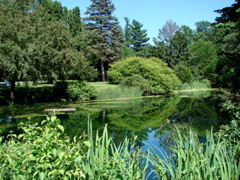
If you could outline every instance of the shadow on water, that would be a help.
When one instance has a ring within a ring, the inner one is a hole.
[[[148,97],[139,98],[120,101],[113,100],[103,101],[93,101],[81,104],[67,104],[65,103],[41,104],[33,106],[22,106],[0,107],[0,129],[6,133],[10,128],[16,128],[16,124],[22,121],[27,121],[28,117],[32,117],[30,121],[38,122],[44,119],[45,112],[44,109],[49,108],[76,108],[75,112],[62,113],[57,115],[65,129],[65,133],[71,137],[82,135],[87,129],[88,117],[93,121],[93,132],[102,131],[107,122],[109,134],[117,145],[127,137],[131,139],[137,135],[138,140],[136,145],[140,146],[143,150],[147,149],[146,144],[153,145],[161,149],[161,151],[169,151],[164,144],[165,144],[169,141],[168,136],[169,132],[174,133],[174,128],[173,124],[178,128],[180,132],[184,132],[190,127],[198,134],[200,138],[204,138],[205,131],[212,129],[217,130],[219,125],[229,119],[220,112],[219,99],[216,92],[208,91],[200,91],[198,92],[181,92],[175,95],[168,96]]]

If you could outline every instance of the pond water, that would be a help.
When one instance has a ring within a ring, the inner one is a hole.
[[[10,129],[14,130],[19,122],[26,121],[30,118],[34,122],[43,120],[48,113],[44,111],[44,109],[51,108],[76,108],[76,112],[57,113],[57,117],[60,119],[62,124],[65,128],[65,133],[71,136],[81,135],[87,128],[88,120],[90,118],[93,122],[93,130],[103,130],[105,124],[108,124],[108,129],[110,134],[116,142],[120,142],[126,137],[130,138],[135,135],[137,135],[140,142],[146,141],[150,141],[154,138],[159,139],[159,136],[167,132],[171,131],[173,124],[181,129],[185,129],[191,127],[197,132],[199,136],[203,136],[206,130],[209,130],[213,127],[215,131],[220,124],[230,121],[220,110],[221,109],[219,97],[219,92],[215,91],[193,91],[191,92],[187,92],[166,96],[143,97],[125,100],[115,100],[93,101],[80,104],[53,103],[45,104],[39,104],[31,106],[10,106],[0,107],[0,129],[6,134]]]
[[[218,129],[219,125],[231,121],[228,117],[221,112],[220,99],[219,100],[220,92],[214,91],[192,91],[166,96],[143,97],[125,100],[115,100],[93,101],[80,104],[55,103],[43,104],[39,104],[31,106],[12,106],[0,107],[0,129],[5,135],[11,130],[17,130],[16,126],[19,122],[28,121],[29,116],[31,121],[38,122],[44,119],[47,114],[43,109],[52,108],[76,108],[75,112],[57,113],[57,115],[65,129],[65,133],[70,136],[80,136],[83,132],[87,130],[88,119],[91,119],[93,123],[93,131],[102,131],[105,125],[108,124],[108,128],[109,134],[117,145],[127,137],[131,139],[136,136],[138,137],[138,145],[144,149],[147,149],[145,144],[154,145],[163,151],[167,151],[163,145],[167,139],[167,135],[174,130],[174,125],[178,127],[183,132],[190,127],[197,133],[199,137],[204,139],[204,133],[212,128],[214,131]]]

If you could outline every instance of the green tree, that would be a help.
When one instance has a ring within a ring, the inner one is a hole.
[[[122,51],[122,58],[124,59],[128,57],[134,56],[134,52],[133,51],[130,47],[131,41],[131,29],[130,25],[131,27],[130,19],[126,17],[124,18],[126,23],[126,24],[123,30],[124,44]]]
[[[122,48],[123,42],[122,32],[118,22],[118,19],[112,15],[115,9],[114,4],[112,4],[111,0],[105,1],[107,0],[91,0],[92,4],[87,8],[86,15],[90,16],[84,19],[86,23],[86,27],[88,35],[89,41],[88,43],[89,49],[94,57],[99,61],[94,64],[100,65],[101,78],[104,82],[106,79],[105,71],[108,67],[109,63],[116,61],[121,59]]]
[[[212,23],[211,23],[207,21],[200,21],[195,23],[196,27],[196,31],[195,33],[194,40],[197,41],[199,39],[203,39],[207,41],[211,40],[212,33],[213,27]]]
[[[189,46],[192,42],[193,31],[188,27],[186,26],[181,26],[180,28],[172,21],[168,22],[167,22],[161,30],[159,30],[159,34],[158,39],[155,38],[154,40],[156,48],[159,50],[158,57],[164,59],[164,61],[168,63],[169,67],[174,68],[176,65],[181,64],[185,66],[188,66],[189,54],[188,50]],[[169,28],[169,32],[167,31]]]
[[[191,72],[190,68],[189,68],[185,66],[180,64],[181,65],[178,65],[174,67],[174,71],[177,76],[182,82],[183,84],[186,83],[192,83],[193,81],[193,76]]]
[[[126,17],[124,17],[126,24],[123,30],[124,40],[124,46],[129,47],[130,47],[131,41],[131,26],[130,19]]]
[[[81,19],[77,16],[81,14],[80,13],[79,8],[74,8],[72,11],[66,12],[66,8],[62,8],[61,4],[47,1],[49,3],[45,4],[40,3],[38,7],[34,13],[38,20],[35,24],[35,34],[34,43],[32,47],[32,60],[33,66],[37,67],[37,77],[41,79],[47,80],[51,82],[54,80],[60,80],[64,81],[70,77],[76,73],[78,78],[83,79],[87,78],[87,76],[91,76],[92,68],[89,67],[89,63],[86,62],[84,55],[81,48]],[[57,9],[53,12],[57,13],[51,13],[51,9]]]
[[[139,22],[135,20],[133,20],[131,25],[130,26],[130,38],[131,36],[130,42],[130,46],[135,53],[135,54],[139,56],[143,56],[143,52],[144,48],[145,47],[147,46],[147,42],[148,42],[150,38],[147,37],[147,30],[141,28],[144,26]]]
[[[231,7],[226,7],[222,9],[214,11],[220,14],[220,17],[216,17],[215,32],[215,37],[214,41],[218,46],[218,53],[220,57],[220,60],[218,64],[217,72],[219,75],[219,85],[227,86],[231,87],[234,93],[239,92],[240,86],[240,60],[239,62],[240,56],[240,30],[239,32],[240,26],[240,1],[236,0],[234,4],[231,5]]]
[[[172,68],[173,57],[172,56],[173,54],[173,50],[171,44],[171,40],[179,29],[179,26],[172,20],[168,20],[161,29],[159,29],[158,37],[154,39],[155,46],[156,46],[158,50],[160,50],[158,54],[159,55],[158,58],[160,58],[164,60],[169,66],[170,67]]]
[[[21,79],[22,80],[29,80],[29,68],[35,68],[30,66],[29,47],[32,41],[33,37],[32,19],[30,18],[31,14],[29,12],[32,8],[31,4],[26,1],[1,1],[0,4],[0,28],[1,26],[0,35],[0,71],[3,77],[9,79],[12,85],[12,91],[14,91],[16,81]]]
[[[190,62],[190,66],[191,64],[193,74],[196,80],[205,79],[205,78],[209,80],[214,80],[215,76],[215,71],[218,58],[217,55],[217,51],[214,45],[211,41],[205,41],[202,39],[199,40],[193,44],[191,46],[189,51],[191,55]]]
[[[168,63],[171,68],[173,68],[178,65],[181,64],[188,67],[189,65],[189,47],[192,43],[193,31],[187,26],[181,26],[177,32],[175,34],[170,40],[169,51],[168,56],[169,54]]]
[[[66,22],[66,8],[62,8],[61,4],[57,2],[53,2],[49,0],[45,0],[41,1],[0,1],[0,25],[1,29],[0,34],[1,39],[0,48],[0,71],[2,72],[2,76],[10,80],[12,84],[12,90],[14,92],[15,82],[19,80],[32,81],[36,82],[39,80],[58,80],[56,79],[64,80],[68,78],[73,71],[77,71],[84,76],[89,69],[89,65],[85,60],[83,54],[73,47],[72,38],[68,25]]]

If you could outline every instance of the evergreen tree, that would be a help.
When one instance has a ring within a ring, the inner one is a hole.
[[[171,40],[170,38],[170,43],[169,50],[171,50],[172,51],[168,54],[172,57],[170,58],[169,59],[169,63],[170,67],[175,68],[173,67],[180,64],[187,67],[189,66],[189,47],[192,43],[193,39],[193,31],[187,26],[182,25],[179,29],[175,34]]]
[[[223,86],[227,86],[231,87],[233,92],[236,93],[240,91],[240,60],[239,62],[240,56],[240,30],[239,32],[240,26],[240,1],[236,0],[235,3],[228,7],[222,9],[214,11],[218,13],[222,16],[216,18],[215,28],[213,33],[215,45],[216,43],[218,47],[218,52],[220,59],[218,65],[217,72],[219,75],[219,85]]]
[[[203,39],[207,41],[211,41],[212,39],[212,33],[213,27],[212,23],[211,23],[207,21],[200,21],[195,23],[196,27],[196,32],[194,38],[195,42],[196,41],[200,39]]]
[[[126,23],[126,24],[123,30],[124,44],[122,51],[122,58],[124,59],[128,57],[134,56],[134,52],[133,51],[130,47],[131,43],[131,29],[130,25],[131,27],[130,19],[126,17],[124,18]]]
[[[119,26],[118,19],[112,15],[115,9],[114,4],[112,4],[111,0],[91,0],[92,4],[87,8],[86,15],[90,16],[84,19],[86,23],[86,27],[88,35],[89,40],[88,45],[90,45],[89,50],[94,53],[92,54],[100,60],[94,63],[100,67],[101,77],[102,81],[106,81],[106,71],[108,67],[109,63],[120,60],[121,56],[123,41],[122,32]]]
[[[130,19],[126,17],[123,19],[125,19],[126,25],[125,24],[123,35],[124,33],[124,46],[129,47],[130,47],[131,41],[131,26]]]
[[[143,54],[144,47],[146,47],[148,42],[150,38],[147,37],[147,30],[141,28],[144,26],[139,22],[135,20],[133,20],[131,25],[130,26],[131,30],[130,31],[130,38],[131,36],[130,42],[130,46],[135,53],[139,56],[143,56],[144,52]]]

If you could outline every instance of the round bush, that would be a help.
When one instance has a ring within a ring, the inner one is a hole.
[[[153,57],[151,58],[132,57],[126,59],[122,61],[119,61],[111,65],[111,67],[107,73],[108,73],[108,81],[111,83],[120,83],[124,81],[128,81],[135,76],[135,80],[137,74],[140,78],[141,77],[145,84],[147,82],[149,83],[149,87],[151,90],[150,94],[161,94],[177,89],[181,86],[181,82],[178,77],[174,74],[173,70],[168,67],[166,63],[161,60]],[[131,77],[130,79],[125,80],[123,79],[128,78]]]
[[[71,83],[68,84],[67,93],[70,101],[82,101],[94,99],[96,98],[97,94],[94,87],[90,86],[90,85],[83,81],[80,81]]]

